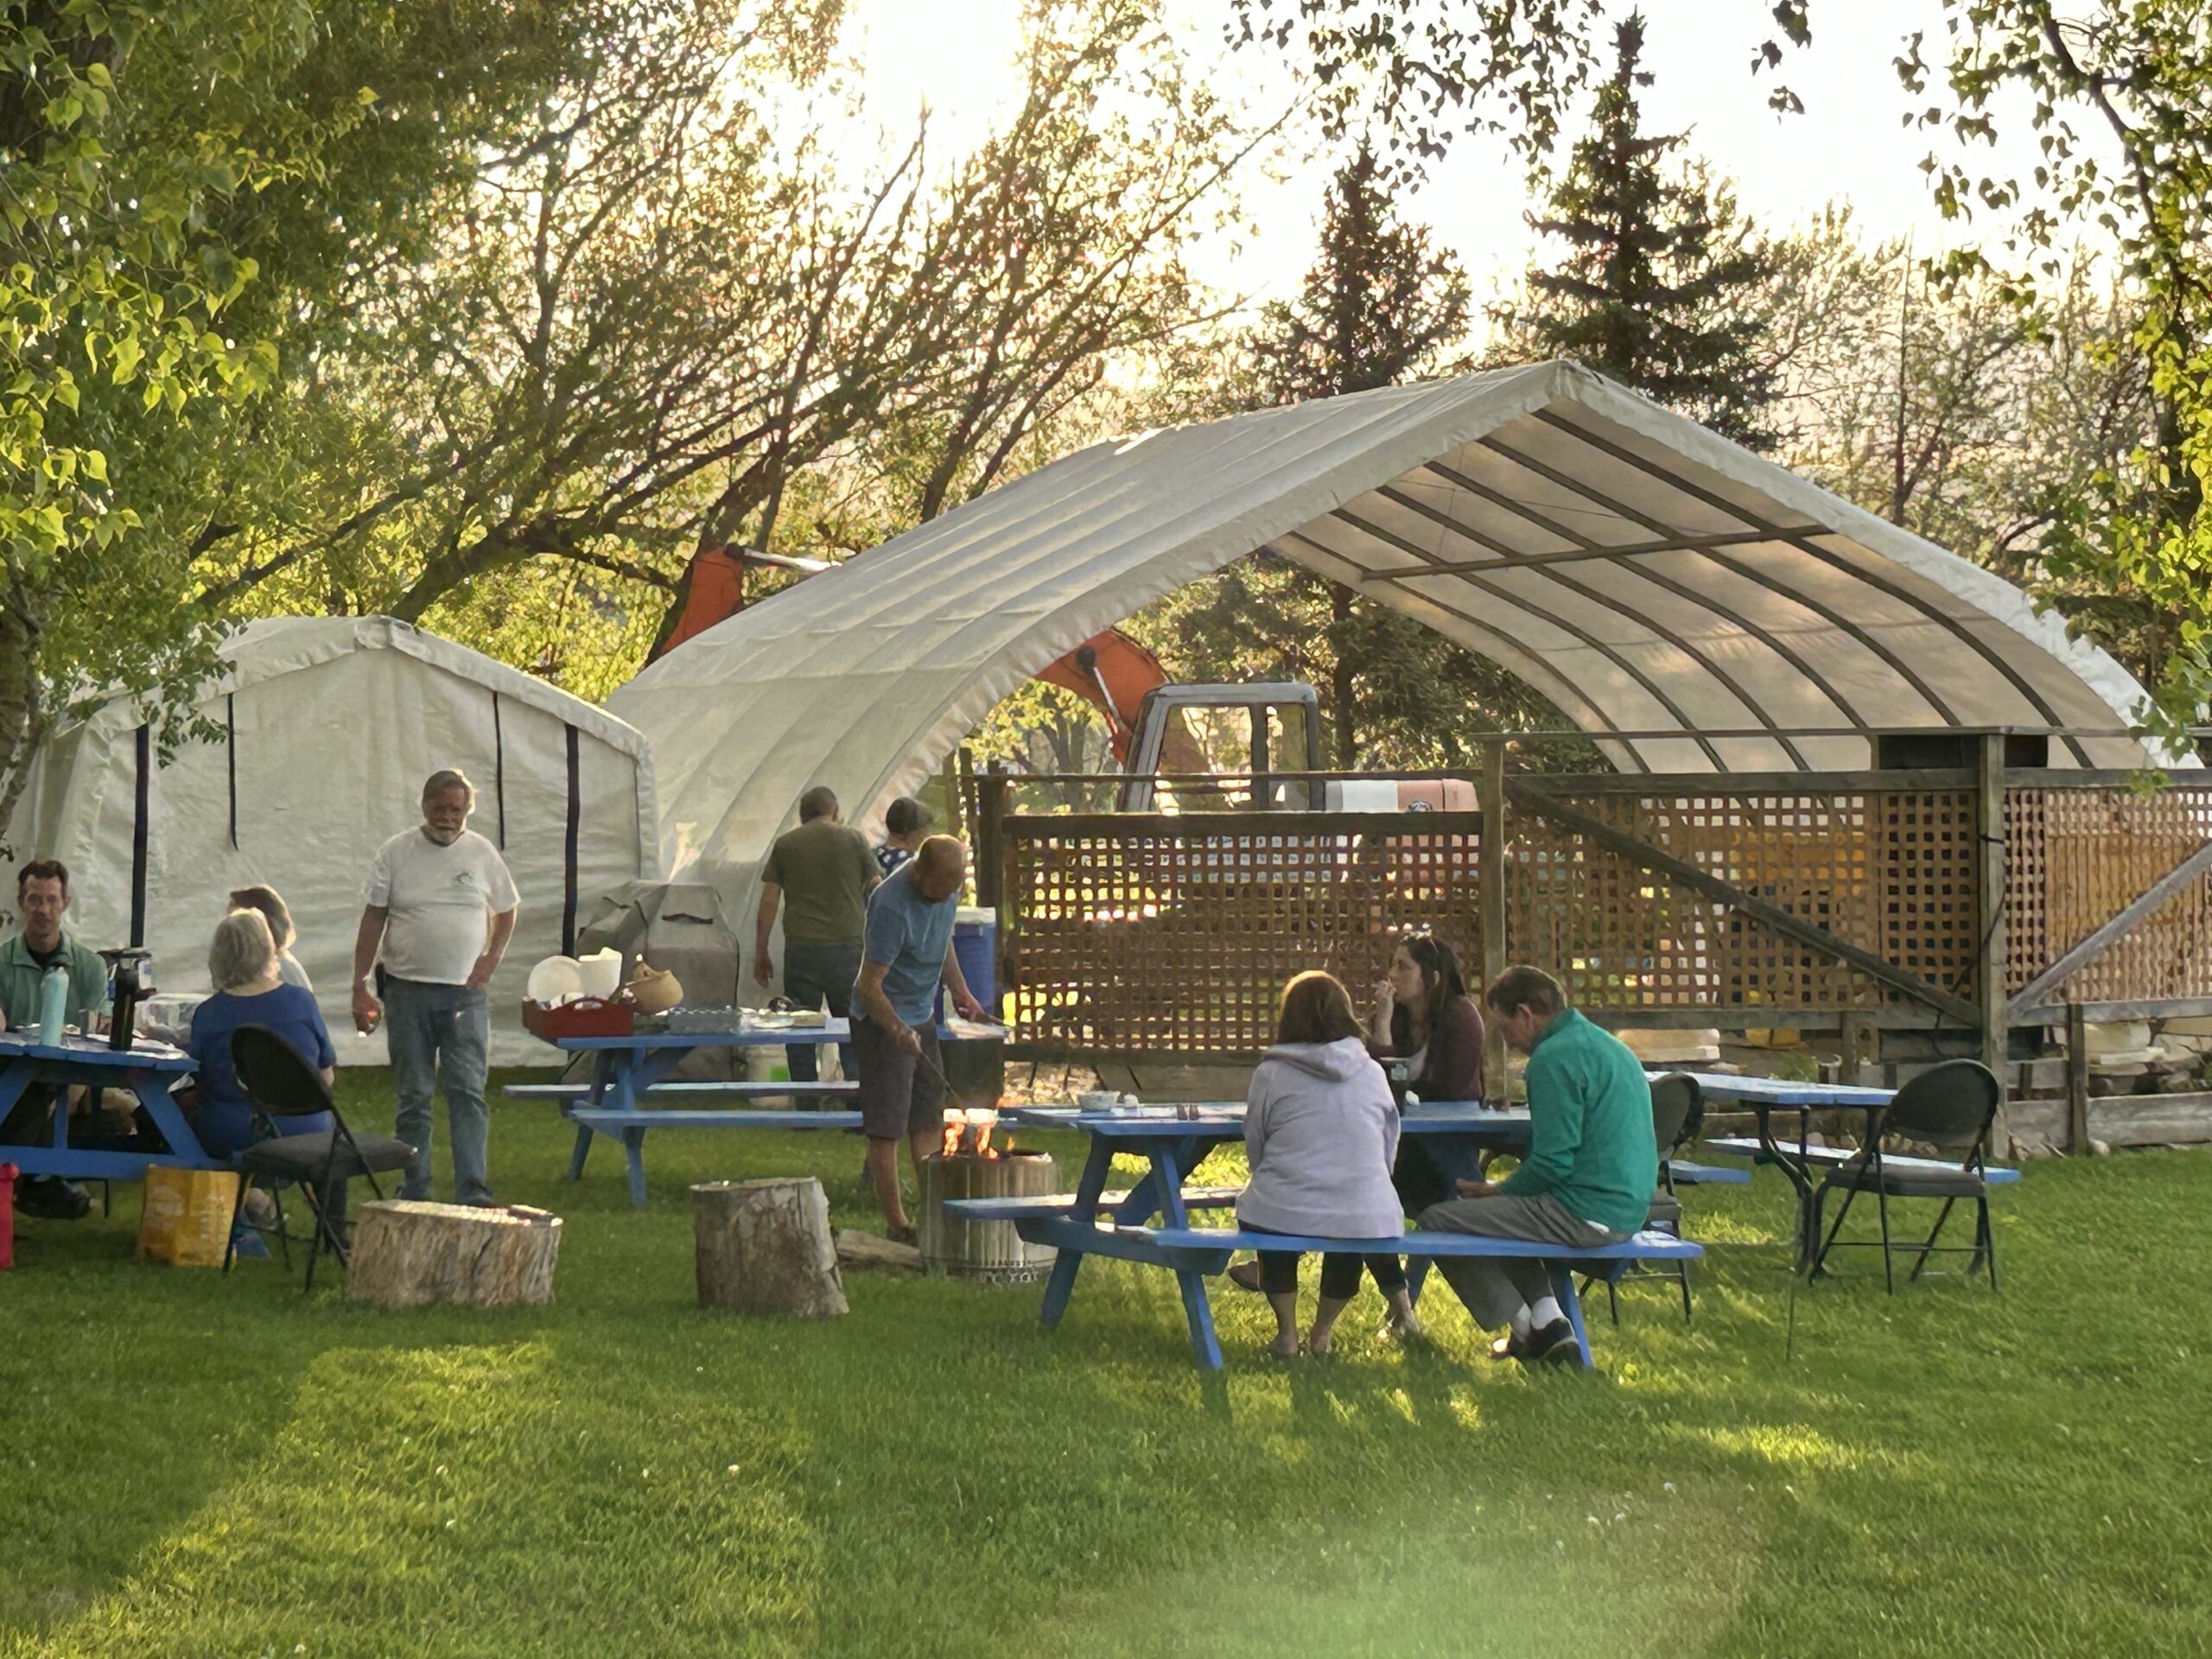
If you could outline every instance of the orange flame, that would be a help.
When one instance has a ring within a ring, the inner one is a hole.
[[[1003,1155],[1001,1147],[991,1144],[998,1115],[995,1109],[951,1108],[946,1113],[939,1155],[948,1159],[965,1155],[992,1161]],[[1011,1137],[1004,1142],[1004,1150],[1012,1150]]]

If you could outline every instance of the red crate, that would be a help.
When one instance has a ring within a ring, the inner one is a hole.
[[[553,1042],[570,1038],[631,1035],[635,1030],[635,1009],[632,1004],[594,998],[588,998],[552,1007],[525,1000],[521,1006],[524,1028],[544,1040]]]

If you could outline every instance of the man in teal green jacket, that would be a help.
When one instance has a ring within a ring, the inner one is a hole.
[[[1487,989],[1484,1001],[1510,1047],[1529,1055],[1526,1077],[1531,1125],[1531,1145],[1517,1169],[1501,1182],[1461,1180],[1459,1198],[1431,1206],[1417,1218],[1420,1229],[1580,1245],[1621,1241],[1644,1225],[1656,1180],[1657,1157],[1649,1084],[1638,1062],[1621,1042],[1569,1007],[1559,982],[1535,967],[1508,968]],[[1535,1259],[1439,1258],[1434,1264],[1483,1328],[1507,1330],[1491,1353],[1530,1362],[1576,1356],[1573,1328],[1552,1294],[1546,1263]]]

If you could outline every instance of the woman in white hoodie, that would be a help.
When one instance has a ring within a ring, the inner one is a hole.
[[[1247,1231],[1381,1240],[1403,1233],[1402,1209],[1390,1178],[1400,1123],[1384,1073],[1370,1053],[1345,987],[1325,971],[1300,974],[1285,987],[1275,1040],[1254,1073],[1248,1091],[1244,1128],[1251,1178],[1236,1208],[1238,1223]],[[1323,1259],[1319,1302],[1305,1347],[1316,1355],[1329,1353],[1333,1324],[1357,1291],[1363,1261],[1391,1305],[1388,1332],[1403,1337],[1419,1333],[1398,1255],[1329,1253]],[[1291,1358],[1300,1351],[1296,1325],[1297,1253],[1261,1251],[1260,1282],[1277,1317],[1278,1333],[1269,1352]]]

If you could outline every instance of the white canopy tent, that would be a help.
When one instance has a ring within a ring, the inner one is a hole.
[[[228,671],[207,687],[197,710],[220,735],[182,746],[165,766],[151,750],[137,702],[118,697],[46,742],[4,839],[16,864],[53,855],[72,869],[71,930],[96,947],[140,942],[152,950],[157,982],[164,991],[205,990],[208,938],[231,888],[264,882],[285,896],[299,931],[296,952],[315,982],[342,1062],[382,1064],[384,1039],[355,1037],[347,1008],[351,956],[370,860],[383,840],[417,822],[420,785],[436,768],[457,766],[478,785],[474,828],[501,845],[523,898],[518,932],[491,995],[495,1059],[544,1058],[544,1048],[520,1031],[518,1009],[530,965],[563,947],[564,931],[601,891],[658,871],[652,773],[645,740],[623,721],[534,677],[388,617],[280,619],[250,623],[223,646]]]
[[[913,786],[1005,696],[1061,652],[1175,589],[1262,548],[1373,595],[1514,672],[1548,696],[1625,772],[1811,771],[1872,766],[1878,731],[2010,728],[2049,732],[2056,766],[2130,767],[2147,757],[2124,728],[2142,690],[2126,671],[1999,579],[1575,365],[1562,361],[1374,391],[1096,444],[720,624],[651,666],[609,701],[652,740],[664,791],[663,853],[671,868],[711,879],[747,914],[754,867],[807,785],[825,781],[858,807]]]

